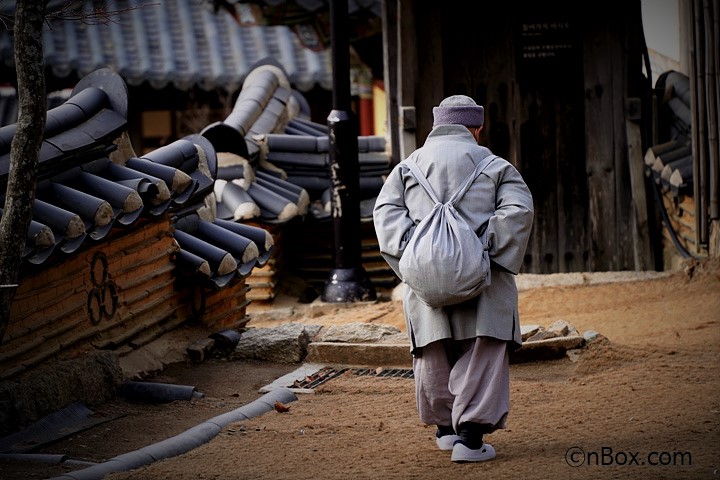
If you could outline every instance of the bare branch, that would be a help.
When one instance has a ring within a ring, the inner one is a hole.
[[[161,4],[157,3],[138,5],[134,5],[127,7],[114,9],[111,2],[106,5],[85,10],[82,7],[82,1],[69,1],[63,8],[56,12],[48,14],[46,18],[47,22],[79,21],[89,25],[93,25],[114,23],[113,18],[123,13],[136,10],[150,6],[156,6]],[[79,8],[73,8],[74,4],[79,4]]]
[[[53,11],[46,12],[45,23],[51,29],[52,25],[68,21],[77,21],[89,25],[106,25],[110,23],[116,23],[114,18],[124,13],[147,7],[160,5],[160,3],[150,3],[119,8],[113,8],[113,2],[107,2],[105,5],[87,9],[83,9],[83,0],[69,0],[61,7]],[[0,12],[0,24],[7,30],[12,31],[14,26],[14,15],[8,15]],[[0,8],[4,2],[0,0]]]

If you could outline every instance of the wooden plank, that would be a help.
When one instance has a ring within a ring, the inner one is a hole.
[[[399,159],[406,158],[416,149],[417,144],[415,136],[417,120],[415,101],[417,95],[415,89],[417,77],[418,79],[417,37],[414,18],[414,0],[403,0],[397,2],[399,13],[398,21],[402,26],[398,32],[399,57],[397,78],[398,82],[398,97],[399,147]],[[404,21],[407,17],[410,21]]]
[[[280,290],[278,283],[271,283],[264,285],[249,285],[250,289],[246,295],[248,299],[253,300],[266,300],[271,299],[276,297]]]
[[[631,5],[623,6],[623,14],[620,19],[605,17],[605,28],[613,39],[605,45],[612,62],[605,66],[610,73],[610,94],[612,99],[610,124],[613,132],[612,154],[614,162],[615,220],[605,227],[615,231],[612,256],[614,261],[610,269],[615,270],[631,270],[635,268],[634,241],[632,228],[628,228],[633,222],[631,180],[629,168],[626,111],[626,104],[628,96],[628,60],[625,51],[629,45],[627,41],[629,29],[636,28],[635,18],[631,13],[633,9]],[[641,52],[637,52],[637,59],[641,58]],[[632,63],[639,67],[639,61]],[[632,76],[638,75],[632,71]]]
[[[679,226],[684,225],[694,230],[694,220],[693,215],[689,214],[678,202],[674,201],[672,197],[666,194],[661,198],[671,224],[674,228],[678,228]]]
[[[687,228],[671,220],[671,224],[674,231],[678,239],[684,248],[688,250],[696,245],[694,235],[694,228]],[[672,242],[672,237],[666,227],[663,230],[663,235],[665,239]],[[674,249],[674,243],[673,246]]]
[[[604,20],[605,15],[589,16],[583,36],[584,44],[584,56],[585,124],[596,128],[588,129],[585,136],[589,206],[589,236],[590,253],[588,268],[593,271],[615,270],[617,266],[616,249],[616,195],[614,146],[615,140],[615,130],[609,127],[613,125],[612,71],[609,67],[613,62],[607,46],[616,42],[607,30]]]
[[[416,84],[416,92],[423,92],[415,97],[416,119],[416,143],[421,146],[432,128],[432,108],[440,103],[446,94],[445,75],[445,69],[448,65],[445,56],[448,32],[446,22],[447,12],[455,9],[448,9],[438,2],[414,2],[415,8],[413,18],[407,16],[402,19],[401,30],[410,21],[414,22],[417,35],[416,48],[418,60],[418,64],[414,66],[403,66],[403,70],[399,74],[408,81],[414,80]],[[403,158],[393,158],[394,163]]]
[[[378,273],[385,273],[391,270],[383,259],[382,261],[370,262],[363,262],[363,266],[367,273],[371,276]]]
[[[264,289],[262,288],[274,290],[277,286],[277,282],[273,281],[267,281],[267,282],[248,284],[250,291],[262,289]]]
[[[535,216],[523,271],[529,273],[557,273],[559,268],[558,236],[559,222],[558,209],[558,180],[559,176],[557,144],[548,133],[552,129],[546,129],[544,125],[557,125],[557,97],[553,92],[541,91],[540,85],[528,85],[526,87],[534,93],[527,98],[523,109],[524,115],[520,130],[520,167],[526,182],[532,193],[535,211]]]
[[[694,203],[691,198],[688,202],[687,198],[680,202],[675,202],[672,197],[666,195],[663,196],[663,203],[671,221],[688,227],[689,228],[695,229],[694,207]]]
[[[260,268],[257,267],[253,269],[251,274],[246,279],[250,279],[254,277],[259,278],[271,277],[277,275],[279,271],[276,264],[274,262],[265,265],[264,267]]]
[[[678,200],[678,208],[688,215],[694,216],[696,211],[694,198],[690,196],[685,196]]]
[[[398,77],[404,74],[403,70],[404,66],[400,63],[400,39],[399,18],[400,0],[385,0],[382,4],[382,24],[383,50],[383,60],[386,96],[388,125],[387,132],[390,140],[389,145],[393,165],[400,161],[400,137],[401,133],[398,127],[399,83]],[[405,21],[412,21],[411,17]]]
[[[693,215],[678,215],[671,218],[679,224],[690,229],[695,230],[695,223]]]
[[[521,271],[525,273],[555,273],[568,270],[583,269],[586,256],[585,224],[587,201],[579,196],[584,194],[585,176],[583,115],[584,101],[577,87],[582,75],[581,46],[563,31],[553,32],[567,39],[568,48],[562,53],[564,60],[559,62],[550,56],[534,57],[536,44],[522,33],[537,25],[568,24],[574,29],[578,27],[578,19],[573,13],[554,5],[528,5],[520,15],[508,5],[495,4],[490,8],[497,9],[493,14],[499,18],[509,18],[510,22],[498,22],[491,34],[480,29],[477,44],[486,44],[485,37],[492,37],[493,47],[476,68],[489,72],[503,64],[514,65],[514,69],[507,72],[507,78],[515,78],[515,83],[502,84],[491,79],[498,77],[493,73],[487,83],[486,115],[490,122],[488,135],[497,127],[492,123],[507,124],[511,133],[510,152],[512,164],[516,165],[532,192],[535,211],[535,217],[527,250]],[[497,108],[499,121],[495,119],[494,108]],[[513,42],[508,46],[499,41]],[[513,28],[507,32],[501,28]]]
[[[556,146],[558,162],[557,189],[557,242],[558,268],[555,272],[582,272],[588,269],[587,262],[589,252],[587,215],[588,210],[584,133],[581,129],[583,113],[583,99],[572,95],[576,90],[567,85],[559,103]]]
[[[247,299],[251,301],[265,301],[274,299],[277,295],[277,289],[273,287],[272,288],[254,287],[247,293]]]
[[[641,134],[639,125],[628,120],[626,126],[628,151],[627,155],[628,159],[631,189],[632,193],[632,219],[630,223],[633,241],[633,247],[634,269],[639,271],[652,270],[654,266],[654,258],[647,212],[648,207],[645,186],[644,168],[642,155]]]

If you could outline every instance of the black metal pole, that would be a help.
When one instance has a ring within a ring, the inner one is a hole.
[[[348,22],[348,7],[347,0],[331,0],[330,7],[333,85],[333,108],[328,117],[330,171],[332,186],[331,210],[334,228],[334,268],[331,272],[321,299],[327,302],[349,302],[376,299],[376,294],[362,266],[359,191],[358,128],[356,119],[351,109]]]

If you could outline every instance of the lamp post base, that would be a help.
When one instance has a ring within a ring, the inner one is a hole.
[[[376,300],[376,293],[363,268],[338,268],[331,270],[329,278],[325,286],[325,289],[321,297],[323,302],[334,303],[364,301],[369,301]]]

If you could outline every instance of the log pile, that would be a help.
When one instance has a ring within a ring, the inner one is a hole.
[[[663,140],[648,149],[645,155],[646,172],[660,188],[664,192],[669,192],[676,197],[692,192],[693,184],[693,154],[691,142],[691,127],[692,119],[690,107],[691,103],[689,77],[674,71],[669,71],[660,76],[656,84],[656,93],[659,100],[659,137]]]

